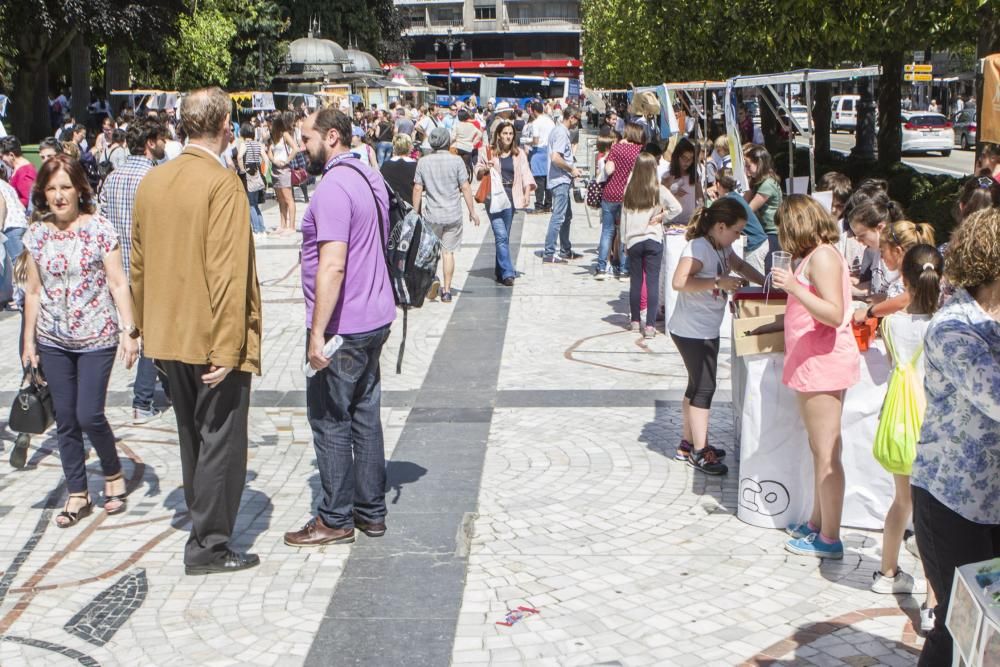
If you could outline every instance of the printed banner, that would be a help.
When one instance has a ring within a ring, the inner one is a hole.
[[[737,120],[737,99],[732,80],[728,80],[726,85],[725,98],[725,111],[726,131],[729,142],[731,165],[734,177],[744,190],[749,189],[749,182],[745,170],[742,147]]]
[[[984,72],[982,108],[982,115],[978,137],[979,141],[1000,144],[1000,54],[991,54],[984,59]]]
[[[252,109],[256,111],[268,111],[275,110],[275,106],[273,94],[269,92],[255,92],[252,96]]]

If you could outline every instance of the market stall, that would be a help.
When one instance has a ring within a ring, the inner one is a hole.
[[[781,383],[784,365],[783,334],[776,334],[775,351],[756,354],[741,348],[738,340],[745,329],[758,325],[739,318],[733,321],[733,349],[731,373],[735,430],[740,448],[738,516],[742,521],[759,527],[780,529],[806,520],[811,512],[813,501],[813,470],[807,435],[800,416],[795,392]],[[860,356],[860,381],[846,391],[842,420],[843,452],[842,457],[846,483],[842,522],[846,526],[869,529],[881,529],[894,493],[893,477],[872,457],[872,446],[892,366],[882,342],[878,340]],[[761,351],[769,349],[760,341],[752,341]]]

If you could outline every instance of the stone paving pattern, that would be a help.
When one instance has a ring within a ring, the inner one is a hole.
[[[548,216],[529,215],[524,220],[516,266],[521,275],[513,289],[502,349],[482,349],[481,355],[501,355],[476,512],[470,517],[468,555],[460,612],[444,634],[454,664],[612,665],[913,665],[920,641],[912,629],[920,599],[872,594],[867,587],[879,556],[880,534],[847,529],[845,561],[820,563],[785,555],[783,534],[747,526],[736,519],[737,474],[708,478],[671,458],[680,435],[679,402],[686,377],[668,336],[646,341],[624,330],[627,284],[613,280],[595,282],[588,271],[598,236],[599,215],[576,204],[573,241],[587,257],[568,266],[543,265],[539,256]],[[65,494],[53,437],[35,437],[27,470],[13,471],[4,462],[14,435],[3,430],[4,461],[0,468],[0,665],[302,665],[313,648],[312,664],[338,664],[335,648],[313,643],[335,619],[328,608],[351,552],[378,546],[361,534],[356,544],[298,551],[282,544],[282,532],[302,525],[314,507],[318,481],[302,395],[303,309],[297,267],[297,237],[260,242],[258,260],[264,305],[264,376],[255,380],[248,477],[235,542],[262,555],[260,568],[227,576],[185,577],[182,560],[186,521],[172,413],[143,427],[130,425],[131,373],[120,366],[114,370],[108,414],[120,443],[131,494],[127,513],[107,518],[102,512],[65,531],[50,523]],[[493,271],[472,262],[493,237],[485,227],[468,229],[457,262],[455,305],[432,303],[412,313],[402,375],[394,373],[400,326],[396,326],[383,354],[384,411],[387,454],[392,454],[430,369],[458,302],[478,295],[461,290],[470,271]],[[720,358],[720,392],[712,417],[711,442],[730,451],[729,465],[738,466],[728,394],[728,340]],[[0,318],[0,340],[8,341],[0,365],[0,398],[8,402],[19,379],[14,347],[20,320],[8,314]],[[480,393],[466,394],[457,380],[452,392],[439,394],[440,414],[412,415],[419,421],[467,419]],[[395,503],[422,484],[446,484],[432,471],[389,491],[389,531],[406,531],[413,514],[393,515]],[[420,664],[421,645],[400,633],[401,646],[387,648],[385,656],[410,654],[412,660],[386,659],[382,664]],[[508,610],[525,604],[541,612],[509,627],[497,626]],[[101,491],[100,468],[92,454],[88,466],[92,493]],[[901,566],[919,575],[919,564],[904,551]],[[275,224],[273,204],[264,217]],[[443,527],[455,536],[462,526]]]

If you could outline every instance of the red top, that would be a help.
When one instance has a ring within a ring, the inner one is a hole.
[[[27,207],[30,196],[37,174],[35,167],[29,163],[17,169],[11,177],[10,184],[17,192],[22,205]]]
[[[642,150],[642,145],[625,142],[620,142],[611,147],[605,162],[611,162],[615,163],[615,169],[606,183],[603,194],[603,201],[617,203],[622,202],[626,185],[638,155]]]

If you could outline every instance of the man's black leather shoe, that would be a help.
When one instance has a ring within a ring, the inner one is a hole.
[[[185,569],[187,575],[201,575],[217,573],[229,573],[251,568],[259,565],[260,559],[258,555],[248,553],[242,554],[232,551],[228,551],[226,556],[221,560],[211,564],[201,565],[187,565]]]

